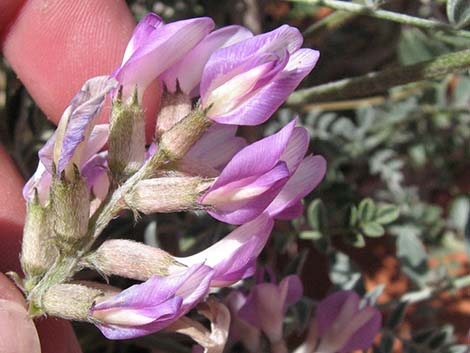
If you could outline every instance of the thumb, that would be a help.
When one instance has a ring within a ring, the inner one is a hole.
[[[2,274],[0,274],[0,353],[41,353],[39,338],[34,323],[29,317],[25,307],[24,300],[21,294],[13,284]]]
[[[135,26],[135,22],[124,0],[83,0],[79,1],[69,0],[0,0],[0,47],[9,63],[36,102],[50,120],[57,123],[65,108],[69,105],[70,101],[86,80],[93,76],[111,73],[120,63],[128,41]],[[147,138],[153,136],[156,113],[158,109],[158,85],[155,83],[148,87],[143,103],[147,120]]]

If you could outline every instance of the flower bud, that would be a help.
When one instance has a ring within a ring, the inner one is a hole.
[[[199,205],[196,201],[208,187],[209,188],[213,181],[209,179],[205,179],[197,177],[166,177],[162,178],[149,179],[140,181],[132,191],[127,195],[125,195],[125,201],[130,208],[148,214],[157,212],[162,213],[177,212],[187,210],[201,209],[204,206]]]
[[[162,135],[160,141],[160,147],[171,161],[174,161],[182,159],[190,149],[196,141],[198,141],[202,135],[212,123],[206,116],[206,110],[204,110],[197,108],[177,123],[169,130]]]
[[[44,294],[42,298],[42,306],[45,313],[55,316],[71,320],[82,321],[90,321],[90,317],[89,313],[97,298],[104,294],[101,290],[78,284],[57,284],[49,288]]]
[[[157,118],[157,130],[156,132],[157,136],[161,136],[163,133],[167,131],[177,123],[191,112],[191,98],[186,94],[178,90],[174,93],[171,93],[165,90],[162,96],[161,101],[161,106],[160,111]]]
[[[41,205],[36,194],[32,201],[27,204],[27,213],[23,233],[23,239],[21,257],[21,262],[22,268],[27,277],[33,277],[42,275],[54,261],[56,255],[56,251],[52,245],[49,218],[50,205],[44,206]]]
[[[189,158],[184,158],[176,164],[177,172],[183,175],[189,176],[193,176],[197,175],[199,176],[203,176],[207,178],[213,178],[217,177],[220,173],[219,171],[203,161],[199,160],[193,160]]]
[[[79,171],[75,168],[74,174],[70,180],[63,177],[53,182],[51,189],[51,214],[54,232],[57,240],[59,240],[59,244],[63,247],[67,244],[74,247],[76,242],[81,240],[86,235],[90,210],[90,198],[85,178],[80,175]],[[75,250],[67,247],[65,250]]]
[[[102,292],[102,294],[98,300],[97,298],[97,302],[99,302],[105,300],[110,297],[116,295],[122,291],[122,289],[117,287],[112,286],[108,284],[90,281],[84,280],[80,280],[82,281],[74,281],[70,283],[73,284],[77,284],[79,285],[88,287],[92,289],[98,290]]]
[[[124,181],[138,170],[143,165],[145,158],[145,123],[144,112],[138,102],[136,92],[129,102],[124,102],[119,94],[113,105],[110,125],[109,148],[109,156],[108,158],[110,170],[116,181],[120,182]]]
[[[96,251],[85,258],[85,265],[93,268],[105,275],[117,275],[123,277],[139,280],[146,280],[155,275],[163,276],[167,276],[171,273],[187,268],[185,266],[177,262],[171,255],[160,249],[129,240],[107,240]]]

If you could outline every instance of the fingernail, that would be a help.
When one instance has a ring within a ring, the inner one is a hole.
[[[8,300],[0,299],[0,353],[40,353],[41,351],[40,344],[36,329],[33,322],[28,316],[28,314],[25,308],[19,304]]]

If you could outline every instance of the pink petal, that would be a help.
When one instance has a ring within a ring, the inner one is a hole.
[[[360,298],[356,292],[352,291],[340,291],[332,294],[328,296],[324,299],[320,301],[316,309],[315,318],[317,325],[318,330],[318,334],[320,337],[324,336],[329,329],[333,324],[338,317],[344,304],[349,300],[353,303],[352,305],[358,309]]]
[[[279,285],[271,283],[262,283],[258,284],[254,287],[243,305],[238,312],[239,318],[256,327],[260,328],[268,337],[272,342],[276,342],[282,338],[282,330],[285,313],[288,306],[296,302],[302,297],[303,289],[300,279],[297,275],[292,275],[283,279]]]
[[[210,108],[208,112],[208,117],[212,120],[217,121],[221,121],[227,116],[231,116],[237,107],[241,106],[258,92],[262,88],[274,79],[286,66],[289,60],[289,54],[286,50],[281,56],[271,53],[263,53],[257,54],[248,58],[236,68],[230,72],[222,76],[217,77],[210,85],[206,94],[201,97],[201,103],[203,108]]]
[[[97,153],[104,147],[107,142],[109,133],[109,124],[99,124],[95,125],[89,137],[86,145],[81,159],[83,163],[87,162],[91,157]]]
[[[246,302],[246,297],[239,291],[233,291],[227,296],[226,301],[231,313],[232,319],[230,330],[230,336],[233,341],[241,340],[246,347],[250,352],[258,352],[260,344],[260,331],[255,327],[242,320],[238,317],[238,313],[240,309]]]
[[[283,153],[280,158],[282,161],[286,162],[289,170],[291,174],[295,172],[302,161],[307,151],[310,140],[309,135],[306,129],[301,127],[296,127],[293,132],[286,149]]]
[[[108,339],[124,339],[137,337],[156,332],[166,327],[188,312],[207,294],[213,273],[212,269],[201,264],[197,264],[178,274],[167,277],[154,276],[142,284],[135,285],[108,299],[97,304],[92,308],[91,313],[99,318],[105,319],[108,312],[113,311],[114,317],[119,314],[120,309],[125,313],[132,313],[128,325],[125,324],[125,315],[121,324],[107,324],[103,322],[96,325]],[[133,317],[137,317],[139,321],[131,319]]]
[[[108,172],[107,165],[107,151],[97,154],[96,154],[85,163],[82,168],[82,174],[85,178],[87,182],[88,189],[91,190],[93,189],[95,195],[100,199],[104,199],[107,193],[109,185],[109,179],[107,173]]]
[[[311,49],[301,49],[291,55],[289,62],[282,72],[277,75],[271,82],[267,84],[241,103],[238,108],[232,110],[225,115],[212,118],[217,122],[224,124],[249,125],[257,125],[266,121],[283,103],[299,84],[311,71],[315,65],[319,57],[319,52]]]
[[[296,28],[285,25],[273,31],[250,38],[233,45],[218,50],[211,56],[204,69],[201,81],[201,97],[205,96],[208,92],[208,90],[214,80],[225,75],[236,68],[248,58],[253,55],[272,52],[281,55],[287,49],[288,53],[293,53],[300,48],[303,41],[302,35]]]
[[[255,218],[263,212],[266,208],[278,194],[287,181],[289,176],[289,172],[284,162],[279,162],[278,165],[259,177],[245,184],[241,181],[238,185],[231,187],[233,183],[215,190],[216,191],[206,193],[204,202],[214,207],[207,211],[215,218],[224,222],[232,224],[243,224]],[[236,195],[246,195],[238,199],[236,198],[232,199],[233,192]]]
[[[224,169],[219,177],[210,190],[214,190],[224,185],[250,177],[263,174],[272,169],[278,163],[281,156],[287,146],[297,121],[295,119],[277,133],[254,143],[246,147],[236,154]]]
[[[189,160],[197,161],[198,160],[203,161],[205,165],[218,169],[224,167],[232,158],[239,151],[246,146],[246,142],[243,138],[234,136],[238,127],[231,125],[223,125],[215,124],[204,134],[200,140],[195,143],[185,157]]]
[[[267,212],[273,217],[275,217],[286,209],[287,209],[297,204],[295,211],[299,210],[298,202],[307,195],[318,185],[325,175],[326,171],[326,160],[321,156],[314,156],[310,155],[303,160],[296,171],[285,185],[276,198],[267,208]],[[287,213],[282,214],[284,220],[286,219]],[[292,215],[296,215],[294,211]]]
[[[346,344],[341,350],[340,353],[348,353],[352,351],[359,350],[367,350],[373,343],[375,337],[380,330],[382,323],[382,317],[379,311],[375,308],[371,307],[363,308],[363,310],[371,311],[372,318],[369,320],[361,327],[357,330]]]
[[[31,178],[27,182],[23,188],[23,196],[26,201],[31,201],[34,196],[35,189],[37,190],[38,194],[39,203],[43,205],[46,203],[48,196],[50,186],[52,182],[52,176],[46,169],[43,163],[39,161],[37,169]]]
[[[142,92],[147,86],[147,85],[172,65],[182,58],[186,54],[212,30],[214,23],[210,18],[204,17],[173,22],[159,27],[155,30],[151,32],[146,41],[139,46],[125,63],[116,71],[115,76],[118,81],[129,89],[133,89],[136,85],[140,87]]]
[[[163,74],[162,78],[167,88],[171,92],[176,92],[177,80],[181,91],[189,95],[193,92],[192,96],[196,96],[204,67],[208,60],[215,50],[232,45],[245,39],[252,37],[253,35],[249,30],[243,27],[242,26],[227,26],[213,32],[208,35],[182,59]]]
[[[52,161],[56,162],[57,172],[57,176],[61,173],[71,161],[74,157],[77,165],[80,163],[82,156],[75,156],[75,152],[81,143],[87,140],[92,130],[99,112],[104,102],[106,95],[117,85],[116,81],[108,76],[99,76],[88,80],[72,100],[69,106],[64,113],[56,131],[43,148],[39,152],[39,157],[48,171],[52,174]],[[53,154],[59,151],[58,155]]]
[[[279,287],[282,294],[282,300],[284,304],[283,310],[286,311],[288,306],[293,305],[301,299],[303,295],[303,286],[301,280],[298,275],[290,275],[280,280]]]
[[[270,341],[274,342],[282,338],[282,331],[284,315],[284,304],[281,298],[280,288],[276,285],[269,283],[263,283],[255,286],[248,297],[245,305],[239,310],[239,317],[250,324],[261,329],[268,337]]]
[[[203,262],[208,266],[215,270],[214,276],[212,280],[211,286],[227,285],[227,280],[226,275],[230,275],[242,269],[246,269],[247,265],[252,263],[258,257],[267,241],[271,232],[273,225],[273,220],[264,214],[254,220],[239,227],[224,238],[205,250],[201,252],[191,256],[183,258],[175,258],[180,262],[189,266]],[[239,278],[229,278],[230,283],[234,283],[243,278],[242,274]],[[248,243],[250,243],[248,251],[238,251]]]
[[[146,44],[149,36],[154,30],[163,25],[163,20],[157,15],[153,13],[149,13],[138,23],[134,30],[131,38],[126,48],[123,58],[122,64],[124,64],[139,47]]]

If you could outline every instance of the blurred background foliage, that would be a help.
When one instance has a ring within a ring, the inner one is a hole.
[[[311,135],[311,151],[325,156],[328,161],[328,176],[305,201],[305,216],[293,222],[278,222],[260,261],[275,269],[280,276],[295,273],[301,274],[305,287],[305,298],[293,308],[286,320],[286,326],[293,344],[300,342],[311,311],[317,301],[334,289],[353,288],[377,303],[385,315],[384,327],[373,352],[468,352],[468,333],[470,313],[470,281],[468,259],[470,235],[470,78],[465,68],[459,72],[379,90],[365,86],[353,97],[324,100],[302,99],[287,104],[265,125],[255,128],[242,128],[238,133],[251,141],[276,131],[297,115]],[[251,0],[220,1],[216,0],[127,0],[137,20],[152,10],[169,21],[202,15],[212,17],[218,25],[243,24],[256,33],[267,31],[285,23],[296,26],[305,34],[305,46],[321,50],[320,62],[300,89],[383,70],[419,63],[468,48],[470,40],[461,34],[469,33],[470,5],[466,0],[361,0],[345,2],[367,6],[367,16],[301,1]],[[0,137],[26,179],[36,168],[38,150],[53,132],[53,126],[36,106],[5,61],[0,69]],[[131,215],[122,216],[107,229],[107,236],[138,239],[180,255],[192,253],[206,247],[227,233],[228,227],[201,213],[146,216],[136,225]],[[126,342],[106,341],[92,325],[77,324],[76,328],[85,352],[188,352],[189,341],[162,333]],[[381,9],[447,24],[447,30],[437,30],[375,18],[374,13]],[[128,281],[112,277],[111,284],[128,285]],[[242,347],[236,345],[226,350],[241,353]],[[82,278],[95,279],[96,274],[84,272]]]

